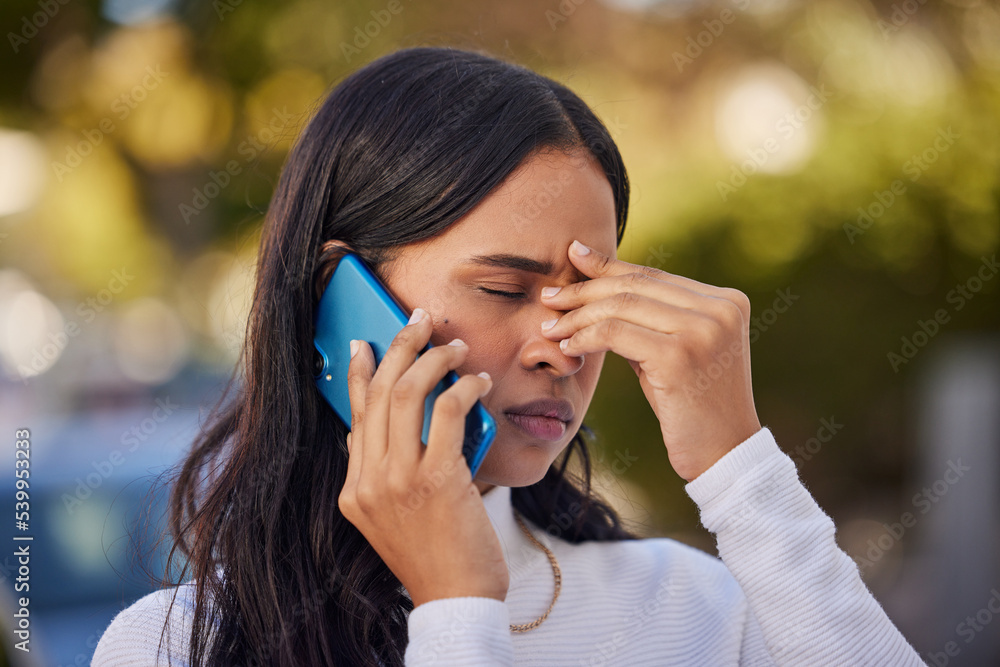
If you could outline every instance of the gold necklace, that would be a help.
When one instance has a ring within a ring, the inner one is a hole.
[[[559,595],[561,588],[561,571],[553,553],[534,537],[521,518],[518,512],[514,511],[515,518],[522,530],[531,541],[539,548],[544,551],[550,562],[553,570],[554,578],[554,592],[552,601],[546,611],[537,619],[529,623],[523,624],[510,624],[510,631],[516,633],[522,633],[530,630],[538,626],[547,618],[553,607]]]

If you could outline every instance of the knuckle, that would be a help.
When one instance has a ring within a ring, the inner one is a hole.
[[[745,319],[743,310],[736,302],[727,299],[723,301],[719,317],[723,325],[727,328],[741,328]]]
[[[407,403],[413,399],[417,392],[414,382],[410,379],[404,378],[400,378],[393,387],[391,391],[391,400],[393,404]]]
[[[624,310],[637,303],[640,298],[638,294],[630,291],[625,291],[617,294],[613,299],[613,303],[616,310]]]
[[[354,503],[359,511],[366,514],[375,509],[378,505],[378,495],[376,491],[370,483],[359,483],[355,491],[354,498]]]
[[[441,412],[445,417],[453,418],[461,415],[463,410],[462,402],[458,395],[452,390],[460,385],[456,383],[446,391],[439,395],[435,401],[434,408],[434,413]]]
[[[397,333],[392,342],[397,346],[404,345],[414,339],[417,333],[417,327],[405,323],[401,330]]]
[[[623,281],[625,286],[630,289],[638,287],[650,279],[645,273],[637,272],[626,274]]]
[[[719,320],[714,317],[707,316],[700,319],[698,328],[699,332],[699,338],[704,344],[713,345],[722,338],[725,332],[726,328]]]
[[[422,333],[415,327],[411,326],[404,326],[395,336],[386,351],[386,355],[391,354],[395,355],[406,349],[421,346]]]
[[[751,307],[751,303],[749,298],[745,293],[738,289],[734,288],[724,288],[723,296],[737,306],[741,313],[745,314],[749,314]]]
[[[605,335],[610,339],[616,338],[622,334],[624,329],[624,322],[619,319],[609,319],[604,321],[603,326]]]
[[[345,487],[339,495],[338,498],[338,508],[341,514],[349,520],[357,516],[357,505],[355,496],[353,492]]]
[[[646,266],[641,266],[640,271],[643,275],[650,279],[655,280],[661,280],[666,274],[666,272],[660,269],[652,267]]]

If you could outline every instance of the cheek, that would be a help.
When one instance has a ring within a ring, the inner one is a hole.
[[[443,315],[434,314],[435,327],[430,341],[434,345],[446,345],[455,338],[461,338],[469,347],[469,351],[462,365],[455,370],[460,375],[485,371],[492,375],[495,385],[509,367],[510,355],[515,353],[516,347],[515,338],[503,322],[487,317],[479,317],[461,320]],[[442,321],[447,317],[449,322]]]
[[[492,376],[495,386],[501,382],[506,373],[510,370],[517,347],[510,337],[505,336],[495,327],[491,329],[479,330],[474,333],[470,331],[468,336],[459,336],[469,345],[470,349],[462,368],[474,373],[486,371]]]

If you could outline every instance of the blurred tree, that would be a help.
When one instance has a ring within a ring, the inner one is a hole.
[[[656,2],[406,1],[395,14],[383,2],[153,2],[161,17],[129,24],[108,2],[16,0],[0,6],[5,35],[0,90],[0,126],[30,131],[45,140],[50,162],[43,204],[0,220],[2,262],[31,274],[53,295],[92,293],[124,259],[142,268],[131,296],[153,294],[208,303],[219,282],[188,281],[181,297],[170,288],[186,270],[220,278],[219,253],[249,253],[287,149],[326,91],[350,71],[390,50],[419,43],[482,47],[565,82],[587,98],[621,144],[634,188],[628,233],[619,253],[623,259],[746,291],[754,304],[753,365],[758,413],[793,457],[818,500],[838,521],[854,516],[860,489],[881,490],[882,505],[866,510],[876,518],[897,516],[910,491],[903,486],[914,446],[907,390],[929,347],[953,334],[1000,331],[995,253],[1000,242],[1000,12],[990,3],[910,3],[827,0],[816,2]],[[664,454],[657,425],[627,364],[610,357],[591,414],[608,464],[624,449],[640,459],[617,477],[643,490],[651,515],[649,529],[712,548]],[[202,322],[180,305],[205,347],[233,343]],[[69,163],[75,151],[80,165],[61,171],[54,163]]]

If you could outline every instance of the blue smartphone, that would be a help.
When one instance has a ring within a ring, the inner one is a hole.
[[[409,315],[362,259],[354,253],[347,253],[340,258],[319,303],[315,319],[315,334],[314,345],[319,355],[315,379],[318,389],[345,424],[351,427],[351,413],[347,377],[350,359],[349,340],[356,339],[367,341],[375,353],[376,364],[380,363],[395,336],[407,323]],[[463,455],[474,478],[496,434],[496,422],[478,400],[466,417]],[[455,371],[450,371],[428,396],[425,403],[422,442],[426,447],[434,402],[438,395],[459,379]],[[428,343],[419,354],[433,347]]]

